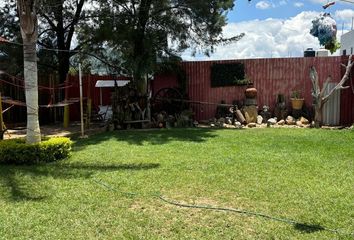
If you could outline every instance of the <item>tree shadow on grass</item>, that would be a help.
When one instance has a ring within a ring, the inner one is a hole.
[[[56,162],[58,163],[52,163],[29,166],[7,165],[0,165],[0,197],[16,202],[27,201],[39,201],[47,199],[52,194],[51,187],[47,182],[47,178],[60,179],[65,179],[90,178],[96,173],[120,171],[138,171],[155,169],[159,167],[159,164],[153,163],[147,163],[127,164],[123,163],[102,165],[98,164],[90,164],[68,163]]]
[[[134,130],[130,130],[107,132],[101,133],[91,136],[87,139],[77,140],[76,145],[75,143],[76,150],[80,150],[86,146],[98,144],[98,143],[110,140],[115,140],[125,142],[132,145],[142,145],[146,143],[154,145],[159,145],[166,144],[172,141],[179,141],[194,142],[198,143],[203,142],[210,138],[217,136],[212,132],[216,131],[212,129],[196,128],[191,128],[189,129],[164,129]]]

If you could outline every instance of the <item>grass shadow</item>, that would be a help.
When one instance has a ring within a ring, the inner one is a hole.
[[[298,224],[294,224],[294,229],[295,229],[303,233],[312,233],[325,230],[325,228],[320,225],[316,224],[296,223]]]
[[[146,143],[154,145],[159,145],[166,144],[172,141],[178,141],[197,142],[197,143],[206,141],[207,139],[212,138],[216,136],[213,129],[191,128],[189,129],[160,129],[138,130],[127,130],[108,132],[99,133],[86,139],[73,139],[77,142],[75,144],[76,150],[84,148],[85,146],[98,144],[105,141],[113,139],[119,141],[125,142],[132,145],[142,145]]]
[[[0,165],[0,194],[14,202],[27,201],[39,201],[47,199],[50,195],[50,186],[46,183],[46,179],[50,178],[55,179],[65,179],[90,178],[97,173],[119,171],[138,171],[154,169],[159,167],[161,165],[154,163],[146,163],[128,164],[122,163],[102,165],[98,164],[86,164],[57,162],[57,163],[42,164],[30,166],[6,165]]]

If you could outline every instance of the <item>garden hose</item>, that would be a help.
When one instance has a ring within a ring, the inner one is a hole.
[[[165,203],[179,207],[186,208],[201,209],[219,211],[233,212],[235,213],[244,214],[249,216],[253,216],[260,217],[271,220],[285,223],[293,225],[300,229],[306,229],[314,231],[320,231],[324,230],[330,232],[343,235],[354,236],[354,232],[350,233],[339,230],[312,224],[304,223],[289,219],[276,217],[262,213],[245,210],[230,208],[218,207],[214,206],[198,205],[194,205],[182,203],[172,200],[167,199],[162,195],[157,193],[145,195],[144,194],[129,192],[120,191],[116,189],[110,185],[106,183],[101,180],[93,179],[94,182],[104,187],[109,190],[120,193],[125,195],[134,196],[145,196],[154,197]]]

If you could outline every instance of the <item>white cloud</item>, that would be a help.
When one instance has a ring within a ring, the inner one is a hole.
[[[283,6],[287,4],[287,0],[281,0],[279,3],[280,6]]]
[[[334,16],[336,19],[348,21],[348,19],[351,20],[354,16],[354,10],[349,9],[345,9],[343,10],[339,10],[335,12]]]
[[[266,1],[260,1],[256,4],[256,8],[264,10],[268,9],[272,7],[272,4],[270,2]]]
[[[314,37],[309,33],[312,26],[312,20],[320,14],[320,12],[303,12],[288,19],[278,19],[254,20],[235,23],[231,23],[224,27],[224,37],[231,37],[244,32],[247,35],[239,41],[225,46],[218,46],[215,53],[209,58],[203,56],[191,57],[190,52],[185,52],[182,57],[186,60],[208,60],[258,58],[281,57],[299,57],[303,56],[303,51],[307,48],[311,47],[315,49],[321,48],[318,39]],[[346,20],[346,16],[351,16],[352,11],[338,11],[334,16],[338,20],[344,17],[346,21],[351,22],[351,18]],[[337,36],[339,40],[343,31],[338,31]]]
[[[300,2],[295,2],[294,5],[295,7],[300,8],[304,6],[304,3]]]

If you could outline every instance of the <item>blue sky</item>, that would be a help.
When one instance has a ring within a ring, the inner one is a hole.
[[[229,22],[237,22],[255,19],[280,18],[288,18],[296,15],[304,11],[326,11],[321,7],[328,2],[332,2],[332,0],[329,1],[325,0],[252,0],[250,3],[246,0],[236,0],[234,10],[228,14]],[[350,4],[343,1],[338,1],[331,7],[327,8],[326,12],[334,12],[339,10],[348,9],[354,9],[354,0],[347,0],[353,2],[353,4]],[[268,8],[265,6],[269,6]]]
[[[324,10],[322,6],[331,1],[323,0],[253,0],[249,4],[247,0],[236,0],[234,10],[228,13],[228,24],[223,28],[223,37],[231,37],[245,32],[245,37],[239,41],[225,46],[216,46],[216,52],[209,57],[199,54],[195,57],[191,55],[191,51],[187,51],[181,56],[186,60],[211,60],[230,59],[284,57],[298,57],[303,56],[303,51],[310,47],[316,50],[322,48],[319,44],[318,40],[309,33],[312,26],[312,20],[325,11],[329,13],[336,20],[338,29],[337,36],[339,41],[342,34],[348,32],[352,26],[352,19],[354,16],[354,4],[337,1],[335,5]],[[332,55],[339,55],[338,51]],[[346,0],[353,2],[354,0]],[[204,50],[200,49],[201,53]]]

